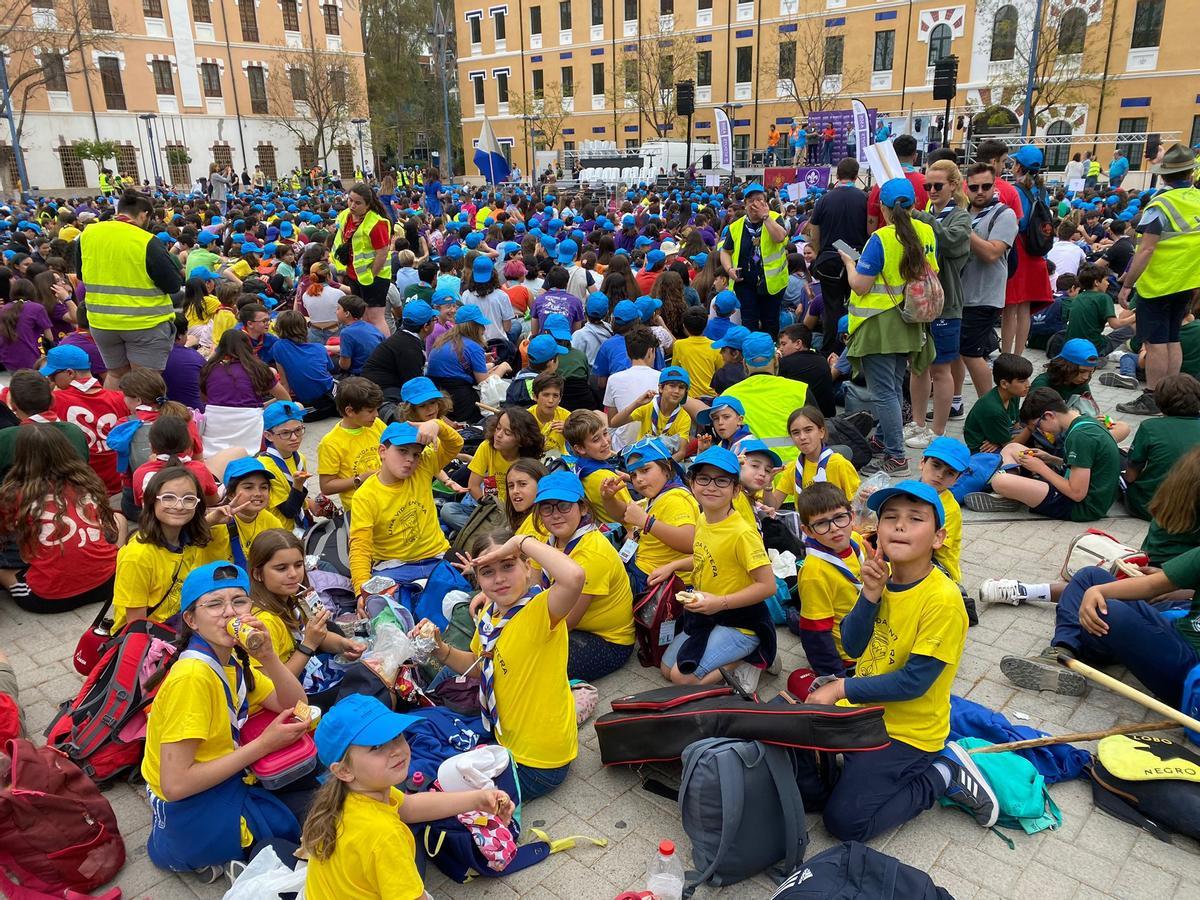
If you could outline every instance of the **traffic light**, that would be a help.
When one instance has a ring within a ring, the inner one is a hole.
[[[957,92],[957,83],[958,61],[956,56],[950,55],[939,59],[935,65],[933,84],[933,100],[952,100]]]
[[[691,116],[694,112],[694,82],[690,80],[678,82],[675,87],[676,91],[676,96],[677,114],[683,116]]]

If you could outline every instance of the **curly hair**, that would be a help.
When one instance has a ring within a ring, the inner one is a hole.
[[[485,428],[485,440],[491,445],[500,419],[507,418],[509,425],[517,440],[518,448],[517,457],[540,458],[544,451],[544,438],[535,416],[522,407],[508,407],[501,413],[488,419]]]

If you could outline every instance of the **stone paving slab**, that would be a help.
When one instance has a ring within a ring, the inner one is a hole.
[[[1015,850],[959,812],[938,807],[871,843],[875,847],[928,872],[958,900],[1128,898],[1193,900],[1200,895],[1200,846],[1184,838],[1169,846],[1094,809],[1088,784],[1073,781],[1050,789],[1065,818],[1060,831],[1029,836],[1011,834]],[[576,833],[609,839],[606,848],[583,845],[509,878],[455,885],[433,871],[428,880],[429,893],[438,898],[560,900],[610,900],[623,890],[642,889],[645,866],[660,838],[672,838],[686,851],[690,847],[673,804],[641,790],[639,772],[601,767],[594,731],[589,724],[581,731],[580,753],[565,784],[551,796],[527,804],[524,817],[558,838]],[[964,658],[953,687],[956,693],[1002,711],[1015,721],[1056,734],[1157,718],[1137,705],[1098,689],[1079,699],[1013,689],[999,672],[999,659],[1006,654],[1036,652],[1049,639],[1054,613],[1046,606],[985,608],[980,625],[969,630]],[[41,617],[22,612],[6,599],[0,600],[0,644],[12,658],[31,729],[42,730],[61,701],[76,692],[80,681],[69,661],[76,641],[95,613],[87,610]],[[980,581],[991,576],[1045,581],[1056,578],[1070,540],[1083,529],[1080,525],[1012,516],[1007,520],[973,521],[965,525],[963,556],[964,582],[972,595]],[[149,816],[143,788],[124,785],[108,791],[126,840],[129,860],[116,882],[129,899],[221,898],[227,885],[203,886],[194,877],[158,871],[145,855]],[[661,685],[659,676],[632,663],[599,684],[601,713],[615,697]],[[696,896],[735,900],[770,897],[772,880],[763,875],[720,890],[703,887]],[[783,631],[779,632],[784,675],[764,678],[761,688],[767,695],[783,687],[787,672],[805,662],[797,640]],[[1147,528],[1143,521],[1124,517],[1101,520],[1094,525],[1137,547]],[[834,844],[816,815],[809,815],[810,855]],[[1093,382],[1094,394],[1107,412],[1133,394]],[[303,447],[312,468],[318,441],[333,421],[310,425]],[[961,422],[951,422],[951,434],[961,434]]]

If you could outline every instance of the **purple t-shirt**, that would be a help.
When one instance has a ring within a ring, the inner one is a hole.
[[[199,381],[200,371],[205,363],[204,357],[194,349],[176,343],[171,350],[162,375],[167,387],[167,395],[170,400],[179,402],[190,408],[203,411],[205,407],[200,390]],[[209,381],[209,395],[211,400],[215,373]],[[241,405],[222,403],[218,405]]]
[[[51,322],[43,306],[35,301],[25,301],[20,311],[15,330],[15,339],[10,341],[0,334],[0,362],[8,372],[13,372],[22,369],[35,367],[42,353],[39,343],[45,332],[51,328]],[[0,309],[0,315],[11,308],[12,303],[6,303]]]
[[[219,365],[213,369],[208,378],[205,390],[207,404],[211,405],[244,408],[261,408],[264,403],[255,390],[249,376],[239,362],[233,361]]]
[[[563,290],[552,289],[545,292],[533,301],[530,312],[532,317],[537,319],[540,331],[543,326],[547,316],[557,313],[563,315],[572,323],[585,321],[584,306],[577,296]]]
[[[87,332],[76,331],[67,335],[60,341],[60,345],[75,346],[79,347],[87,352],[91,363],[91,371],[93,376],[102,379],[107,370],[102,357],[93,337]]]

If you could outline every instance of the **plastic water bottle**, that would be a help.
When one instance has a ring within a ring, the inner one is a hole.
[[[657,900],[681,900],[685,881],[683,864],[677,854],[674,843],[669,840],[662,840],[659,845],[656,857],[650,862],[647,871],[646,889],[652,893]]]

